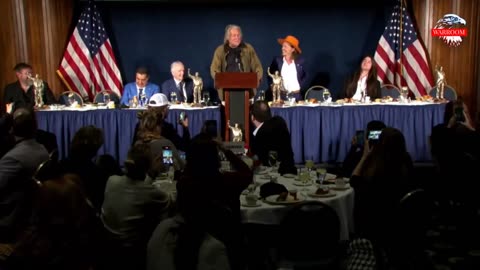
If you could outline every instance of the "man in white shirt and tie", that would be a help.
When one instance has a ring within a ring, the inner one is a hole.
[[[161,89],[162,93],[165,94],[170,102],[177,102],[181,103],[185,102],[189,103],[193,102],[193,83],[191,79],[185,79],[184,76],[185,72],[185,68],[183,63],[179,61],[176,61],[171,64],[171,70],[172,78],[167,80],[162,84]]]
[[[121,104],[124,106],[129,106],[129,102],[136,97],[140,104],[143,95],[145,96],[144,99],[147,103],[151,96],[155,94],[160,92],[160,89],[158,85],[153,83],[150,83],[149,80],[150,77],[148,71],[145,67],[140,67],[136,69],[135,82],[132,82],[125,85],[123,93],[121,100]]]

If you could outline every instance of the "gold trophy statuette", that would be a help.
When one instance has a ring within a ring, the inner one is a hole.
[[[436,86],[437,90],[436,95],[436,99],[444,100],[444,90],[446,82],[445,75],[445,73],[442,66],[437,65],[435,70],[436,80]]]
[[[198,106],[200,103],[202,90],[203,88],[203,79],[199,76],[199,72],[195,72],[195,75],[191,75],[190,70],[189,68],[188,70],[188,77],[192,79],[193,81],[194,88],[193,95],[194,97],[193,106]]]
[[[34,88],[34,95],[35,107],[39,108],[43,107],[44,103],[43,99],[44,85],[43,81],[39,76],[37,73],[34,77],[29,76],[29,79],[32,80]]]

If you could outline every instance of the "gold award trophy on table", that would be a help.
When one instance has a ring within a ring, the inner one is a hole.
[[[436,98],[442,100],[444,99],[444,90],[446,82],[445,75],[445,73],[442,66],[436,65],[435,73],[436,81],[436,86],[437,90],[436,94]]]
[[[33,77],[29,76],[29,79],[32,80],[34,88],[34,95],[35,107],[40,108],[44,105],[43,96],[44,89],[44,85],[43,80],[42,81],[38,74],[36,74],[35,77]]]
[[[194,106],[198,106],[200,105],[201,95],[203,87],[203,81],[198,72],[195,72],[195,75],[191,75],[190,70],[189,68],[188,70],[188,77],[192,79],[193,81],[194,86],[193,93],[194,99],[193,104]]]

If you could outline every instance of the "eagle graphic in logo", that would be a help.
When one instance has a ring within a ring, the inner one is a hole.
[[[434,29],[452,29],[459,28],[463,26],[466,26],[466,21],[462,18],[459,16],[455,14],[445,14],[442,19],[438,20],[435,26],[434,25]],[[452,46],[459,46],[462,41],[462,37],[460,36],[440,36],[439,38],[443,40],[447,45]]]

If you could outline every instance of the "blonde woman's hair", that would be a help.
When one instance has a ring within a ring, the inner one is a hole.
[[[227,43],[230,35],[230,31],[233,29],[238,29],[240,33],[240,34],[243,38],[243,34],[240,26],[234,24],[230,24],[226,26],[225,31],[224,39],[224,43]]]

